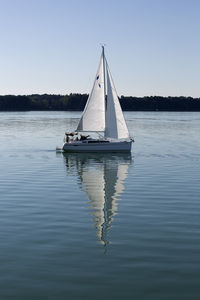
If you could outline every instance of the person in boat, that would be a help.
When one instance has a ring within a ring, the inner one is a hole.
[[[66,143],[69,143],[69,134],[67,133],[65,133],[66,137]]]
[[[81,140],[86,140],[89,136],[90,135],[80,135],[80,140],[83,141]]]
[[[65,133],[66,137],[66,143],[69,143],[70,140],[73,141],[74,136],[78,134],[77,132],[67,132]],[[71,140],[70,138],[71,136]]]

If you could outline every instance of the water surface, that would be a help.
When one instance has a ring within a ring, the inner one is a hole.
[[[200,132],[200,113],[128,112],[125,115],[131,134],[135,139],[131,155],[60,154],[55,151],[56,146],[61,146],[64,132],[76,128],[80,112],[9,112],[0,114],[0,194],[0,224],[1,228],[0,235],[1,244],[0,253],[1,276],[0,281],[0,299],[124,299],[199,299],[200,291],[200,183]]]

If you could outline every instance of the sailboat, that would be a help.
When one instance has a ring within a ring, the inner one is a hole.
[[[61,150],[68,152],[131,152],[131,145],[133,141],[130,137],[129,133],[123,114],[118,98],[117,94],[104,52],[104,46],[102,46],[102,51],[98,68],[95,78],[92,90],[88,98],[86,105],[75,132],[66,132],[65,141]],[[96,135],[94,138],[91,134]]]

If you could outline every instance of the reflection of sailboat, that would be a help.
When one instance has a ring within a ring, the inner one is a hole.
[[[131,155],[113,155],[109,154],[102,156],[91,154],[69,154],[63,153],[64,157],[65,157],[67,170],[72,174],[76,171],[82,187],[88,197],[91,209],[98,239],[101,243],[105,245],[108,243],[107,238],[108,229],[110,228],[113,217],[116,214],[118,207],[117,203],[121,194],[125,188],[124,185],[124,181],[128,174],[128,169],[131,162]]]

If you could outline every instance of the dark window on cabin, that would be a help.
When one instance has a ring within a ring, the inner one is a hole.
[[[88,143],[108,143],[110,141],[99,141],[93,140],[95,141],[88,141]]]

